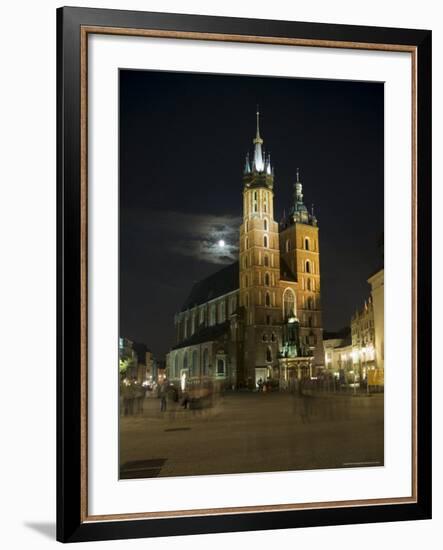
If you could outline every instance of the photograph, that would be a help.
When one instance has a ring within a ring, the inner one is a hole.
[[[384,467],[384,180],[385,90],[383,82],[122,69],[118,69],[119,101],[119,323],[114,370],[118,378],[119,480],[350,468]]]

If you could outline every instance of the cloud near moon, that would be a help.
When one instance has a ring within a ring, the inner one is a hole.
[[[170,211],[149,211],[132,209],[124,214],[124,223],[132,225],[131,234],[139,239],[152,249],[157,249],[156,257],[161,254],[176,254],[193,258],[197,260],[211,264],[226,265],[236,261],[238,257],[238,249],[239,229],[241,222],[241,217],[225,215],[213,215],[186,213]],[[151,229],[154,225],[157,229],[156,235],[151,234]]]

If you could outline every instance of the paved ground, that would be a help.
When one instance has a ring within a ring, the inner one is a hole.
[[[362,396],[296,397],[290,394],[277,393],[231,393],[221,398],[213,408],[201,411],[185,410],[177,404],[169,403],[167,412],[160,412],[160,399],[145,398],[143,415],[121,418],[120,429],[121,476],[126,478],[271,471],[383,465],[383,395]]]

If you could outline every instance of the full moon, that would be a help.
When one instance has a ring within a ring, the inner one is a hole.
[[[218,241],[218,245],[221,249],[222,248],[225,246],[225,241],[222,239]]]

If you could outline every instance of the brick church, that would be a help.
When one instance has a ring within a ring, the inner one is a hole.
[[[322,336],[319,236],[318,223],[313,211],[309,212],[304,203],[302,183],[297,169],[292,206],[280,222],[274,221],[274,171],[270,157],[264,153],[257,111],[257,125],[252,156],[247,155],[243,175],[243,221],[239,229],[239,260],[194,285],[180,311],[175,315],[176,343],[167,356],[167,378],[183,388],[214,382],[229,388],[256,387],[258,380],[268,381],[283,389],[289,386],[292,379],[313,376],[323,367],[324,359]]]

